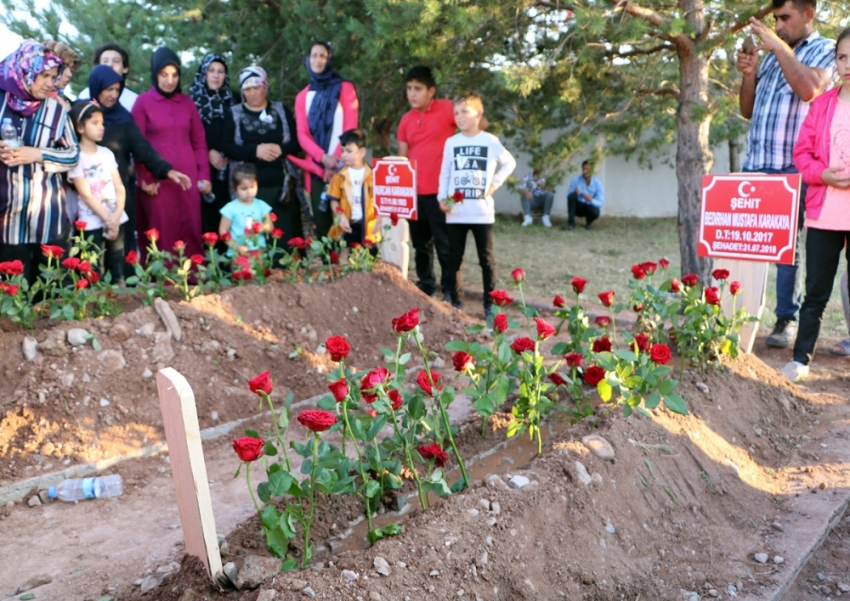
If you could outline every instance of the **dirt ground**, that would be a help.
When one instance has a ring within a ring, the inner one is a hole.
[[[476,485],[422,513],[409,504],[402,516],[382,515],[379,520],[403,522],[406,532],[364,551],[361,525],[350,526],[363,512],[350,499],[325,499],[314,535],[320,550],[314,570],[279,575],[260,588],[279,590],[278,599],[309,597],[305,587],[319,599],[636,599],[765,598],[787,574],[813,517],[821,516],[849,486],[843,451],[850,443],[847,403],[850,360],[819,354],[809,383],[796,388],[776,373],[791,353],[767,349],[760,338],[754,352],[705,375],[687,370],[679,385],[693,415],[681,418],[660,410],[653,420],[608,415],[594,424],[571,425],[556,418],[548,427],[544,457],[532,459],[532,447],[523,438],[470,465]],[[245,382],[266,368],[276,380],[275,399],[292,391],[298,400],[324,393],[330,361],[318,346],[329,334],[345,334],[352,343],[355,368],[373,368],[380,347],[393,345],[389,319],[417,305],[422,309],[425,340],[433,350],[460,336],[470,319],[425,296],[386,267],[373,274],[353,274],[336,283],[310,287],[282,283],[236,289],[187,303],[171,303],[184,333],[181,342],[172,339],[153,310],[139,307],[118,317],[36,331],[40,353],[27,363],[20,351],[26,332],[7,327],[0,335],[5,358],[0,388],[0,487],[73,465],[101,460],[161,441],[163,435],[153,372],[168,365],[185,374],[195,392],[202,429],[259,413]],[[124,462],[109,470],[125,477],[125,494],[117,500],[27,507],[28,496],[0,513],[0,598],[20,598],[27,582],[38,599],[256,599],[261,592],[219,591],[208,585],[196,562],[185,559],[167,454]],[[266,554],[244,480],[232,478],[237,463],[227,436],[203,443],[217,528],[227,539],[225,562]],[[783,599],[820,599],[841,594],[838,584],[850,583],[850,524],[841,522]],[[500,429],[481,439],[473,419],[461,437],[463,455],[471,458],[505,440]],[[91,329],[104,351],[97,353],[88,345],[74,349],[63,341],[68,328]],[[616,458],[607,462],[589,453],[580,438],[594,432],[612,444]],[[517,491],[506,486],[509,475],[526,475],[532,483]],[[471,408],[461,400],[452,412],[459,424]],[[374,572],[375,556],[388,560],[388,576]],[[760,551],[772,558],[765,565],[753,560]],[[262,427],[263,417],[239,427]],[[357,574],[352,582],[342,575],[343,569]],[[586,485],[580,464],[593,478]],[[156,583],[148,592],[140,584]]]

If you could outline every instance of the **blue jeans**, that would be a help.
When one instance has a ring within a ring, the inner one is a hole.
[[[800,264],[803,244],[800,237],[805,219],[805,201],[807,189],[807,185],[802,183],[800,195],[797,229],[798,238],[795,247],[794,265],[777,264],[776,292],[777,302],[775,313],[777,320],[789,320],[798,321],[803,298],[802,274],[798,268]],[[754,170],[752,171],[768,174],[795,174],[799,172],[793,166],[782,170],[770,169]]]

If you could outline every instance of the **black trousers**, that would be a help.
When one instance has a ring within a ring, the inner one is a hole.
[[[586,218],[586,223],[588,226],[600,216],[600,208],[584,202],[580,202],[576,191],[567,196],[568,206],[568,224],[574,226],[576,216]]]
[[[89,230],[85,232],[87,236],[91,237],[92,242],[104,251],[103,258],[103,264],[99,266],[99,271],[103,277],[109,272],[112,284],[121,284],[124,280],[124,267],[125,263],[124,242],[125,241],[124,230],[127,224],[120,225],[118,234],[116,240],[107,240],[104,236],[104,229]]]
[[[272,212],[277,216],[277,220],[273,224],[275,228],[283,229],[284,233],[283,239],[278,242],[278,247],[287,250],[286,242],[293,238],[302,236],[302,230],[301,209],[297,199],[292,199],[287,203],[283,203],[280,198],[282,191],[282,186],[275,187],[263,187],[258,189],[257,198],[265,201],[272,208]]]
[[[806,260],[805,297],[800,310],[800,322],[793,353],[793,360],[808,366],[813,356],[820,329],[825,308],[830,298],[842,251],[844,251],[846,259],[850,264],[850,231],[836,231],[808,228],[806,240]]]
[[[329,230],[333,224],[333,216],[329,206],[325,212],[319,211],[319,205],[321,200],[321,196],[326,186],[322,178],[312,173],[312,184],[310,198],[311,205],[316,227],[316,235],[318,239],[327,236]]]
[[[485,311],[493,304],[489,293],[494,290],[496,275],[496,264],[494,250],[493,224],[446,224],[448,235],[452,265],[450,276],[452,304],[462,304],[463,289],[462,268],[467,237],[467,233],[471,231],[475,242],[479,261],[481,267],[483,284],[483,302]]]
[[[445,214],[440,210],[437,195],[419,195],[417,198],[418,220],[409,222],[411,241],[414,248],[414,256],[416,271],[418,279],[417,285],[421,291],[428,295],[433,295],[436,291],[436,276],[434,270],[434,257],[435,249],[441,270],[441,287],[444,293],[452,290],[452,278],[450,274],[452,266],[449,241],[445,219]]]

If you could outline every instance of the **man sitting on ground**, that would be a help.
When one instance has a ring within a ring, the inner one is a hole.
[[[522,227],[527,227],[533,223],[532,210],[543,210],[542,223],[544,227],[551,228],[552,224],[550,219],[550,215],[554,199],[554,193],[546,188],[546,182],[545,178],[541,177],[540,170],[536,168],[531,172],[527,173],[522,179],[518,187],[521,196],[522,210],[524,215]]]
[[[585,229],[591,229],[594,221],[599,218],[604,202],[604,192],[600,180],[592,174],[593,170],[593,165],[588,159],[582,163],[582,174],[576,176],[570,183],[567,194],[568,212],[568,223],[565,230],[574,230],[576,216],[585,217],[586,221]]]

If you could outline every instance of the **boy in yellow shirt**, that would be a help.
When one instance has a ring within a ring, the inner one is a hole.
[[[345,131],[340,137],[341,159],[346,166],[332,176],[327,192],[333,216],[339,221],[329,230],[329,236],[334,239],[344,239],[349,248],[353,243],[369,243],[374,244],[380,241],[380,223],[374,202],[372,172],[371,168],[364,161],[367,152],[365,135],[359,128]]]

